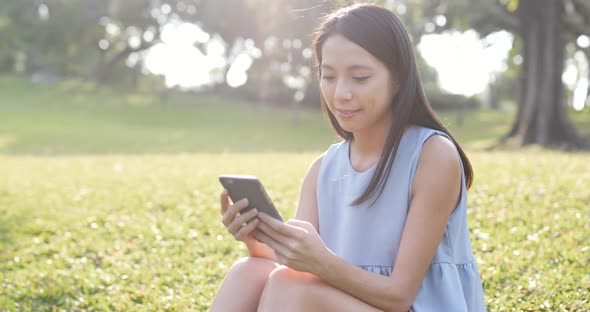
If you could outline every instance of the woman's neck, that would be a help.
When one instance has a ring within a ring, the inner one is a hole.
[[[350,153],[349,157],[351,163],[355,169],[361,169],[358,171],[365,171],[362,169],[367,169],[378,162],[382,152],[390,129],[392,125],[392,121],[390,118],[389,120],[385,120],[368,129],[364,129],[353,133],[353,138],[350,145]]]

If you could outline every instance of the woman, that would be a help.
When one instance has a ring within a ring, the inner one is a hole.
[[[234,237],[246,243],[250,256],[235,263],[219,289],[211,308],[214,311],[486,311],[484,297],[477,266],[472,251],[466,218],[467,190],[473,179],[473,171],[466,154],[433,112],[423,92],[409,36],[399,19],[390,11],[373,4],[359,4],[329,14],[318,28],[313,44],[323,106],[334,129],[345,140],[333,145],[311,165],[303,182],[296,219],[283,223],[255,210],[242,214],[238,212],[248,204],[244,200],[229,205],[226,190],[221,193],[222,222]]]

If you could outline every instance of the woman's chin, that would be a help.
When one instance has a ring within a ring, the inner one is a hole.
[[[358,131],[358,127],[356,127],[350,123],[339,121],[339,125],[342,129],[346,131],[346,132],[353,133],[357,131]]]

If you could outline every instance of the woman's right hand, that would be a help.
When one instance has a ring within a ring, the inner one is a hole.
[[[258,224],[259,220],[257,217],[257,210],[254,208],[242,213],[239,212],[248,206],[248,200],[245,198],[229,205],[228,192],[224,189],[221,194],[220,198],[222,218],[222,222],[228,231],[236,240],[245,242],[247,245],[251,243],[255,240],[251,234]]]
[[[256,228],[259,222],[256,209],[252,209],[242,214],[239,212],[248,206],[248,202],[246,198],[231,205],[229,203],[228,194],[227,190],[224,189],[221,194],[220,199],[221,204],[222,222],[230,234],[238,241],[242,241],[246,244],[250,257],[256,257],[269,259],[276,262],[278,261],[274,250],[265,244],[259,242],[253,237],[252,233]]]

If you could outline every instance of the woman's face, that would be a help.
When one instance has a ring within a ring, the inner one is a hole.
[[[326,39],[321,49],[322,56],[320,84],[321,93],[329,109],[336,118],[340,126],[345,130],[353,133],[365,130],[369,130],[379,126],[389,126],[392,119],[391,109],[391,101],[398,89],[397,83],[394,83],[386,66],[366,50],[341,35],[332,35]]]

